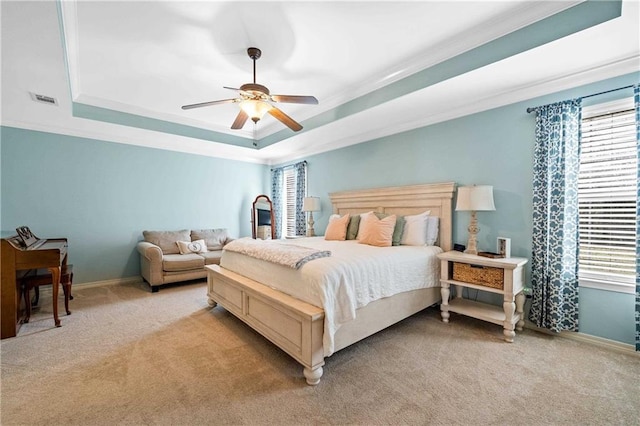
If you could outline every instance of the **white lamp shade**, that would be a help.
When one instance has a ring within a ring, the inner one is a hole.
[[[309,212],[320,211],[320,199],[317,197],[305,197],[303,201],[303,211],[305,212]]]
[[[267,103],[262,101],[250,100],[246,100],[240,103],[240,108],[245,111],[250,118],[254,121],[259,121],[270,108],[271,110],[271,105]]]
[[[457,196],[456,211],[493,211],[495,208],[493,197],[493,187],[490,185],[474,185],[470,186],[464,186],[458,187]]]

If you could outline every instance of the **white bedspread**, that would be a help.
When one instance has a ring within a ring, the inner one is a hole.
[[[325,357],[334,353],[334,335],[341,325],[355,318],[356,310],[376,300],[402,292],[439,285],[439,262],[436,255],[443,251],[437,246],[409,246],[377,247],[361,244],[356,241],[325,241],[323,237],[314,237],[286,240],[286,244],[294,244],[319,250],[330,250],[332,256],[311,260],[297,270],[247,256],[236,252],[224,251],[221,260],[221,266],[309,303],[324,309],[325,315],[323,348]]]

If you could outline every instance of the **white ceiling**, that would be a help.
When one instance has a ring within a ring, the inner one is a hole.
[[[532,1],[294,2],[62,1],[2,2],[2,124],[153,147],[249,161],[276,163],[360,142],[595,81],[640,70],[639,2],[624,0],[622,16],[518,54],[378,103],[344,114],[339,106],[377,90],[385,90],[408,76],[576,5],[579,1]],[[296,134],[268,115],[255,126],[249,120],[242,131],[229,129],[239,109],[235,103],[183,111],[181,105],[236,97],[222,86],[236,87],[252,81],[252,63],[245,50],[252,45],[262,49],[262,57],[257,62],[257,82],[278,94],[315,95],[320,105],[277,104],[284,111],[307,128]],[[82,104],[212,131],[219,142],[81,118],[72,113],[73,104]],[[58,107],[35,103],[29,98],[29,91],[57,98]],[[257,140],[258,148],[227,144],[224,135]],[[279,141],[263,148],[259,143],[272,136]]]

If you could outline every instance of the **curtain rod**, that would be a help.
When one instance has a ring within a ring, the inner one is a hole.
[[[305,159],[304,161],[296,163],[281,167],[269,169],[272,171],[276,170],[277,169],[286,169],[294,167],[299,164],[307,164],[307,162]]]
[[[616,91],[631,88],[634,86],[632,85],[628,85],[626,86],[617,88],[588,95],[581,97],[583,99],[592,97],[605,94]],[[530,113],[534,111],[540,107],[528,107],[526,110],[527,113]]]

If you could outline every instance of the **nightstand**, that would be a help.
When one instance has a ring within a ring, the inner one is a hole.
[[[521,331],[524,324],[524,266],[528,260],[524,258],[488,258],[455,251],[450,251],[437,255],[441,262],[441,293],[442,297],[441,314],[443,322],[448,323],[451,311],[500,325],[504,327],[504,340],[512,343],[515,336],[515,330]],[[462,298],[462,291],[464,287],[503,295],[503,308],[496,306]],[[456,297],[450,300],[450,288],[453,284],[456,289]]]

